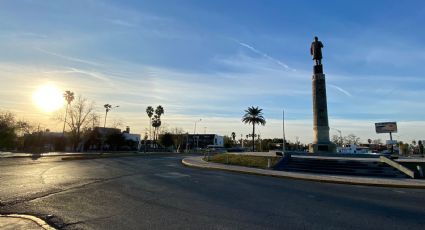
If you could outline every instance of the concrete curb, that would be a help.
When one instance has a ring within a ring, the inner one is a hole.
[[[207,162],[202,159],[204,157],[187,157],[182,160],[182,164],[189,167],[235,172],[247,174],[252,174],[256,175],[277,177],[284,178],[329,183],[370,186],[389,187],[404,188],[425,189],[425,180],[403,179],[391,179],[371,178],[363,177],[341,176],[337,176],[322,174],[316,174],[292,172],[288,172],[272,170],[253,168],[241,166],[229,165]]]
[[[388,165],[410,177],[411,178],[415,178],[415,173],[411,170],[405,167],[399,163],[388,158],[384,156],[380,156],[380,161],[387,164]]]
[[[20,219],[29,220],[36,223],[36,224],[40,226],[41,229],[48,230],[54,230],[56,229],[52,227],[43,220],[34,216],[29,215],[11,214],[4,215],[0,214],[0,219],[3,218],[16,218]]]

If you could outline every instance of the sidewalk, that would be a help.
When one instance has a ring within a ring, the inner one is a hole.
[[[12,214],[8,215],[0,215],[0,229],[5,230],[54,230],[54,228],[50,227],[47,223],[40,219],[36,217],[27,215],[21,215]]]
[[[425,180],[406,179],[402,178],[387,179],[367,177],[340,176],[321,174],[317,174],[294,172],[289,172],[272,170],[230,165],[208,162],[201,159],[204,157],[187,157],[182,160],[182,163],[187,166],[192,167],[208,169],[219,170],[266,176],[269,176],[285,178],[331,183],[359,185],[374,186],[391,187],[414,188],[420,188],[425,189]]]

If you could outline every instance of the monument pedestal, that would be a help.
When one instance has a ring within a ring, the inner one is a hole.
[[[326,84],[325,79],[325,74],[323,74],[323,65],[315,65],[313,69],[312,84],[313,108],[313,143],[309,145],[309,153],[332,152],[336,152],[336,145],[331,142],[330,143],[329,132],[328,118],[327,107]]]
[[[309,144],[309,153],[335,153],[336,151],[336,146],[334,143],[330,142],[326,143],[313,143]]]

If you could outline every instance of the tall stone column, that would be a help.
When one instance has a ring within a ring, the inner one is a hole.
[[[327,107],[326,84],[325,78],[325,74],[323,74],[323,66],[320,64],[316,64],[313,69],[312,84],[313,110],[313,143],[309,147],[309,153],[330,152],[335,152],[336,148],[335,144],[330,141],[329,134],[329,128]]]

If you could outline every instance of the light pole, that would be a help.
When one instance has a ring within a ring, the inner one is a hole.
[[[285,151],[285,146],[286,148],[285,144],[286,140],[285,136],[285,132],[284,117],[284,110],[282,110],[282,133],[283,137],[282,150],[282,155],[283,155]]]
[[[113,106],[109,104],[105,104],[104,107],[106,109],[104,123],[104,128],[106,128],[106,121],[108,112],[113,109],[119,107],[119,105],[117,106]]]
[[[197,121],[198,122],[202,121],[202,119],[201,119],[197,120],[196,119],[194,126],[194,134],[196,134]]]

